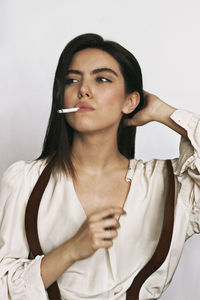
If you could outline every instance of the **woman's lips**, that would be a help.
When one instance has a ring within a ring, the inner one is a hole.
[[[84,107],[86,108],[83,107],[81,108],[77,111],[77,113],[80,112],[85,112],[94,111],[94,109],[92,108],[88,108]]]
[[[80,102],[78,103],[74,106],[79,108],[79,111],[78,109],[77,113],[80,112],[86,112],[93,111],[96,109],[94,108],[89,104],[86,102]]]

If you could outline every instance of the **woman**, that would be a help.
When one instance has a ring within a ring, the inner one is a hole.
[[[168,254],[163,264],[145,281],[140,290],[139,299],[157,299],[167,287],[177,266],[185,240],[194,233],[200,232],[199,196],[200,192],[199,159],[199,117],[195,114],[172,107],[156,96],[143,91],[141,70],[137,61],[132,54],[117,43],[103,40],[100,36],[93,34],[86,34],[77,37],[66,46],[59,60],[54,83],[52,109],[42,153],[36,161],[30,162],[19,161],[8,168],[3,177],[1,188],[1,203],[0,260],[0,299],[49,299],[45,290],[57,280],[62,299],[126,299],[126,293],[135,277],[152,256],[158,243],[163,222],[164,206],[168,183],[166,161],[155,159],[146,163],[134,158],[135,128],[151,121],[157,121],[173,129],[181,135],[180,158],[172,160],[175,180],[175,204],[173,236]],[[44,168],[53,158],[54,164],[50,179],[43,195],[39,210],[37,224],[40,243],[44,254],[30,259],[24,224],[25,209],[32,190]],[[66,114],[57,114],[58,109],[78,107],[78,112]]]

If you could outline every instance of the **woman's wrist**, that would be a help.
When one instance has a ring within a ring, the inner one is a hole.
[[[169,120],[171,120],[170,117],[176,109],[165,102],[158,98],[154,101],[154,104],[151,110],[151,117],[152,121],[154,121],[162,123],[166,125],[168,124]]]
[[[76,249],[73,238],[71,239],[65,243],[63,245],[62,253],[63,257],[66,262],[70,262],[72,264],[78,260],[79,260],[78,255],[77,257]]]
[[[144,108],[135,114],[131,119],[126,119],[124,123],[128,126],[141,126],[147,124],[148,122],[155,121],[163,124],[169,127],[170,128],[183,136],[187,137],[187,133],[184,129],[174,122],[171,118],[171,116],[176,109],[165,102],[155,95],[144,91],[144,100],[145,104]]]
[[[49,253],[43,257],[41,264],[41,274],[44,284],[45,288],[47,288],[61,276],[75,261],[73,253],[73,249],[72,245],[71,240],[70,240],[60,246]]]
[[[163,101],[160,99],[158,100],[160,100],[156,110],[154,111],[154,115],[152,116],[153,120],[161,123],[167,126],[178,133],[185,137],[187,137],[187,132],[180,126],[173,121],[170,116],[173,114],[176,109]]]

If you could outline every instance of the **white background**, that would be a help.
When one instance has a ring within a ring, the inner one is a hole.
[[[0,116],[0,176],[11,163],[17,160],[31,160],[37,157],[40,153],[51,105],[52,84],[55,70],[60,53],[69,40],[82,33],[92,32],[100,34],[107,39],[115,40],[130,50],[137,58],[143,70],[144,84],[145,89],[157,94],[174,107],[186,109],[199,113],[200,109],[199,99],[200,95],[199,87],[200,53],[200,7],[199,0],[169,0],[165,1],[153,0],[124,1],[116,0],[77,0],[73,1],[61,0],[1,0],[0,5],[0,64],[0,85],[1,89]],[[170,287],[162,296],[161,300],[199,300],[200,288],[200,238],[196,236],[187,241],[180,263]],[[153,158],[171,158],[178,155],[179,136],[163,125],[152,123],[138,129],[136,157],[146,160]]]

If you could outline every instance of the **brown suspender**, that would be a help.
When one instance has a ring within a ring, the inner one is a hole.
[[[167,160],[168,176],[168,189],[165,204],[164,216],[162,229],[159,241],[155,251],[152,257],[146,265],[140,271],[136,276],[133,281],[131,286],[127,291],[127,300],[135,300],[139,299],[139,292],[141,287],[148,277],[158,269],[162,264],[167,256],[170,246],[172,237],[174,220],[174,203],[175,185],[172,165],[170,160]]]
[[[168,177],[168,190],[166,199],[165,204],[164,217],[162,229],[159,241],[155,251],[152,257],[149,261],[137,275],[134,279],[131,286],[127,291],[127,300],[135,300],[139,299],[139,292],[141,287],[148,277],[160,267],[165,260],[169,250],[171,242],[173,230],[174,216],[174,198],[175,188],[173,172],[171,161],[167,159]],[[54,160],[52,160],[44,169],[34,187],[27,204],[25,216],[25,229],[31,255],[32,258],[43,254],[40,243],[38,235],[37,225],[37,221],[39,206],[44,192],[49,180]],[[56,281],[47,289],[47,292],[50,300],[61,300],[60,292]]]
[[[39,206],[44,192],[49,180],[54,160],[52,160],[45,168],[37,181],[29,198],[26,209],[25,218],[25,228],[27,239],[29,246],[31,259],[37,256],[38,255],[42,255],[43,253],[40,243],[38,235],[37,225],[37,221]],[[58,287],[57,282],[54,282],[47,290],[48,295],[50,300],[61,300],[60,292]]]

